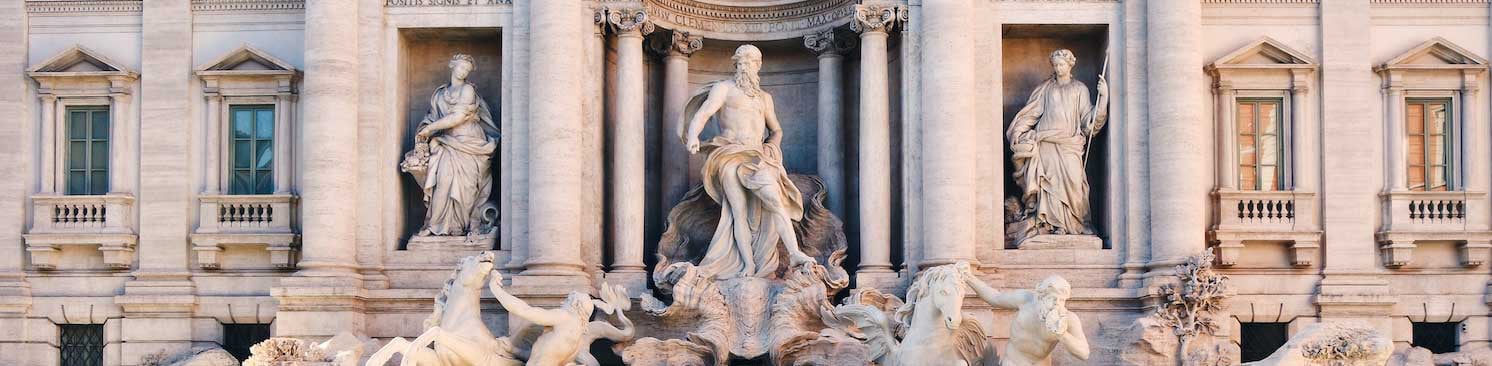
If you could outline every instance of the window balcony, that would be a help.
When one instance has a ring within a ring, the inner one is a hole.
[[[1410,263],[1417,243],[1431,241],[1453,242],[1457,244],[1460,264],[1467,267],[1476,267],[1484,263],[1492,252],[1492,231],[1488,230],[1477,208],[1486,198],[1486,192],[1449,191],[1445,192],[1417,192],[1393,192],[1381,194],[1386,214],[1382,229],[1376,235],[1383,264],[1388,267],[1402,267]]]
[[[128,194],[84,195],[37,194],[32,196],[33,216],[32,226],[24,238],[33,269],[41,270],[56,270],[63,246],[97,246],[103,255],[103,264],[110,269],[129,269],[132,265],[137,238],[133,229],[134,197]]]
[[[1314,193],[1287,191],[1248,191],[1220,190],[1213,193],[1218,213],[1218,222],[1209,233],[1210,241],[1217,244],[1217,262],[1221,266],[1234,266],[1243,251],[1246,242],[1288,243],[1292,266],[1305,267],[1313,264],[1318,255],[1321,232],[1315,225]]]
[[[221,269],[224,251],[229,246],[261,247],[268,252],[271,264],[278,269],[294,268],[294,252],[298,237],[292,226],[297,197],[286,194],[267,195],[200,195],[199,225],[195,233],[191,234],[193,252],[197,255],[198,266],[203,269]]]

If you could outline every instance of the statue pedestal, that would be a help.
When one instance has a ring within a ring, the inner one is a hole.
[[[479,235],[461,235],[445,236],[417,235],[410,238],[407,246],[408,250],[427,251],[460,250],[470,250],[474,251],[491,250],[495,248],[496,240],[496,233]]]
[[[1035,236],[1027,239],[1018,245],[1018,249],[1025,250],[1062,249],[1103,249],[1103,239],[1093,235],[1067,235],[1045,234]]]

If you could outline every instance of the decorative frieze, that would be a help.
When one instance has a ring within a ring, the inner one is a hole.
[[[847,23],[854,14],[853,0],[804,1],[764,6],[742,5],[730,5],[694,0],[651,0],[646,3],[647,11],[659,25],[670,29],[690,31],[713,38],[734,40],[777,39],[797,37]]]
[[[474,6],[497,5],[507,5],[511,4],[512,0],[387,0],[386,7],[428,7],[451,6]]]
[[[304,10],[305,0],[192,0],[192,11],[197,12],[232,11],[265,11],[288,10]]]
[[[142,11],[142,2],[138,0],[31,0],[26,2],[27,12],[31,14],[67,14],[90,13],[138,13]]]

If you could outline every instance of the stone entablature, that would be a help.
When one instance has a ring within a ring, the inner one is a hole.
[[[1246,241],[1284,243],[1288,245],[1291,266],[1301,267],[1312,266],[1318,255],[1321,232],[1316,215],[1316,195],[1312,192],[1318,179],[1314,161],[1319,154],[1311,136],[1320,126],[1309,112],[1313,104],[1309,94],[1318,63],[1306,54],[1269,37],[1262,37],[1221,57],[1206,67],[1206,71],[1212,76],[1219,146],[1215,157],[1219,183],[1212,195],[1218,221],[1209,232],[1209,241],[1216,243],[1217,261],[1220,266],[1233,266],[1242,254]],[[1285,166],[1282,187],[1268,190],[1241,190],[1239,184],[1240,173],[1237,110],[1240,98],[1270,98],[1278,100],[1283,109],[1279,134],[1290,138],[1281,140],[1293,143],[1282,149],[1285,153],[1280,158]]]
[[[849,23],[855,14],[854,5],[858,2],[851,0],[802,1],[775,2],[771,5],[727,5],[720,2],[697,0],[649,0],[644,2],[648,12],[662,28],[685,31],[711,39],[734,40],[769,40],[795,38],[816,33]]]
[[[1374,68],[1382,77],[1387,130],[1384,135],[1389,158],[1385,165],[1389,184],[1380,195],[1383,213],[1382,227],[1376,235],[1382,262],[1385,267],[1403,267],[1411,263],[1417,243],[1429,241],[1449,241],[1457,244],[1460,265],[1471,267],[1480,266],[1492,251],[1492,231],[1485,216],[1488,184],[1486,152],[1488,144],[1484,120],[1476,112],[1481,109],[1479,86],[1488,64],[1485,59],[1443,38],[1435,37]],[[1448,135],[1450,172],[1444,191],[1411,191],[1408,182],[1410,152],[1406,136],[1406,102],[1418,98],[1443,99],[1449,108]]]

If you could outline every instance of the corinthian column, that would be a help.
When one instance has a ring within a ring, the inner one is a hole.
[[[861,259],[859,267],[863,284],[870,276],[882,280],[894,279],[890,267],[891,213],[890,118],[889,75],[887,48],[888,32],[897,19],[897,8],[885,5],[856,5],[852,29],[860,33],[860,51],[859,142],[859,216],[858,225]]]
[[[645,190],[646,140],[644,120],[645,100],[644,96],[645,88],[643,36],[653,30],[652,24],[647,21],[647,13],[640,8],[607,10],[607,22],[615,35],[613,40],[617,55],[614,120],[611,162],[613,188],[611,193],[613,261],[608,278],[612,283],[622,285],[632,293],[639,293],[646,289],[646,274],[643,255],[644,239],[643,224],[645,213]]]
[[[828,192],[827,199],[828,208],[836,215],[842,218],[846,215],[844,210],[845,190],[843,159],[843,86],[842,68],[844,57],[843,53],[850,47],[850,42],[836,38],[832,30],[804,36],[805,47],[817,53],[818,63],[817,148],[817,173],[825,185]]]
[[[921,143],[923,167],[922,178],[923,200],[922,260],[917,268],[923,268],[960,261],[977,262],[975,242],[976,172],[973,160],[976,154],[975,102],[972,91],[976,89],[973,49],[967,39],[975,34],[972,21],[974,4],[971,0],[926,1],[922,6],[922,69],[921,101],[923,137]]]
[[[702,37],[689,35],[687,32],[673,31],[670,40],[660,52],[665,54],[664,59],[663,131],[661,152],[662,158],[662,207],[665,214],[677,203],[689,189],[689,154],[679,140],[680,133],[678,121],[689,96],[688,78],[689,60],[690,55],[702,47]]]
[[[357,139],[358,61],[357,4],[355,0],[324,0],[306,3],[305,61],[306,67],[302,91],[304,112],[301,143],[305,165],[301,189],[303,240],[302,274],[323,275],[351,275],[356,265],[355,250],[357,181]]]
[[[1207,154],[1197,153],[1207,150],[1209,125],[1197,122],[1205,119],[1202,80],[1200,2],[1193,0],[1153,0],[1147,3],[1147,47],[1151,56],[1146,75],[1164,75],[1169,77],[1151,78],[1148,85],[1149,116],[1151,125],[1148,129],[1150,145],[1150,206],[1151,245],[1150,270],[1168,270],[1187,256],[1199,254],[1204,250],[1208,216],[1206,210],[1211,179],[1207,173]]]
[[[581,278],[585,276],[580,248],[581,239],[577,226],[583,213],[581,204],[583,160],[580,149],[583,130],[580,86],[585,72],[585,59],[575,53],[589,34],[580,0],[548,0],[531,2],[530,94],[529,219],[529,237],[526,243],[528,251],[524,270],[519,277],[560,277]],[[560,288],[583,283],[583,281],[565,281],[544,283],[567,285],[553,288],[557,291],[569,292],[570,288]],[[515,285],[522,279],[514,278]]]

